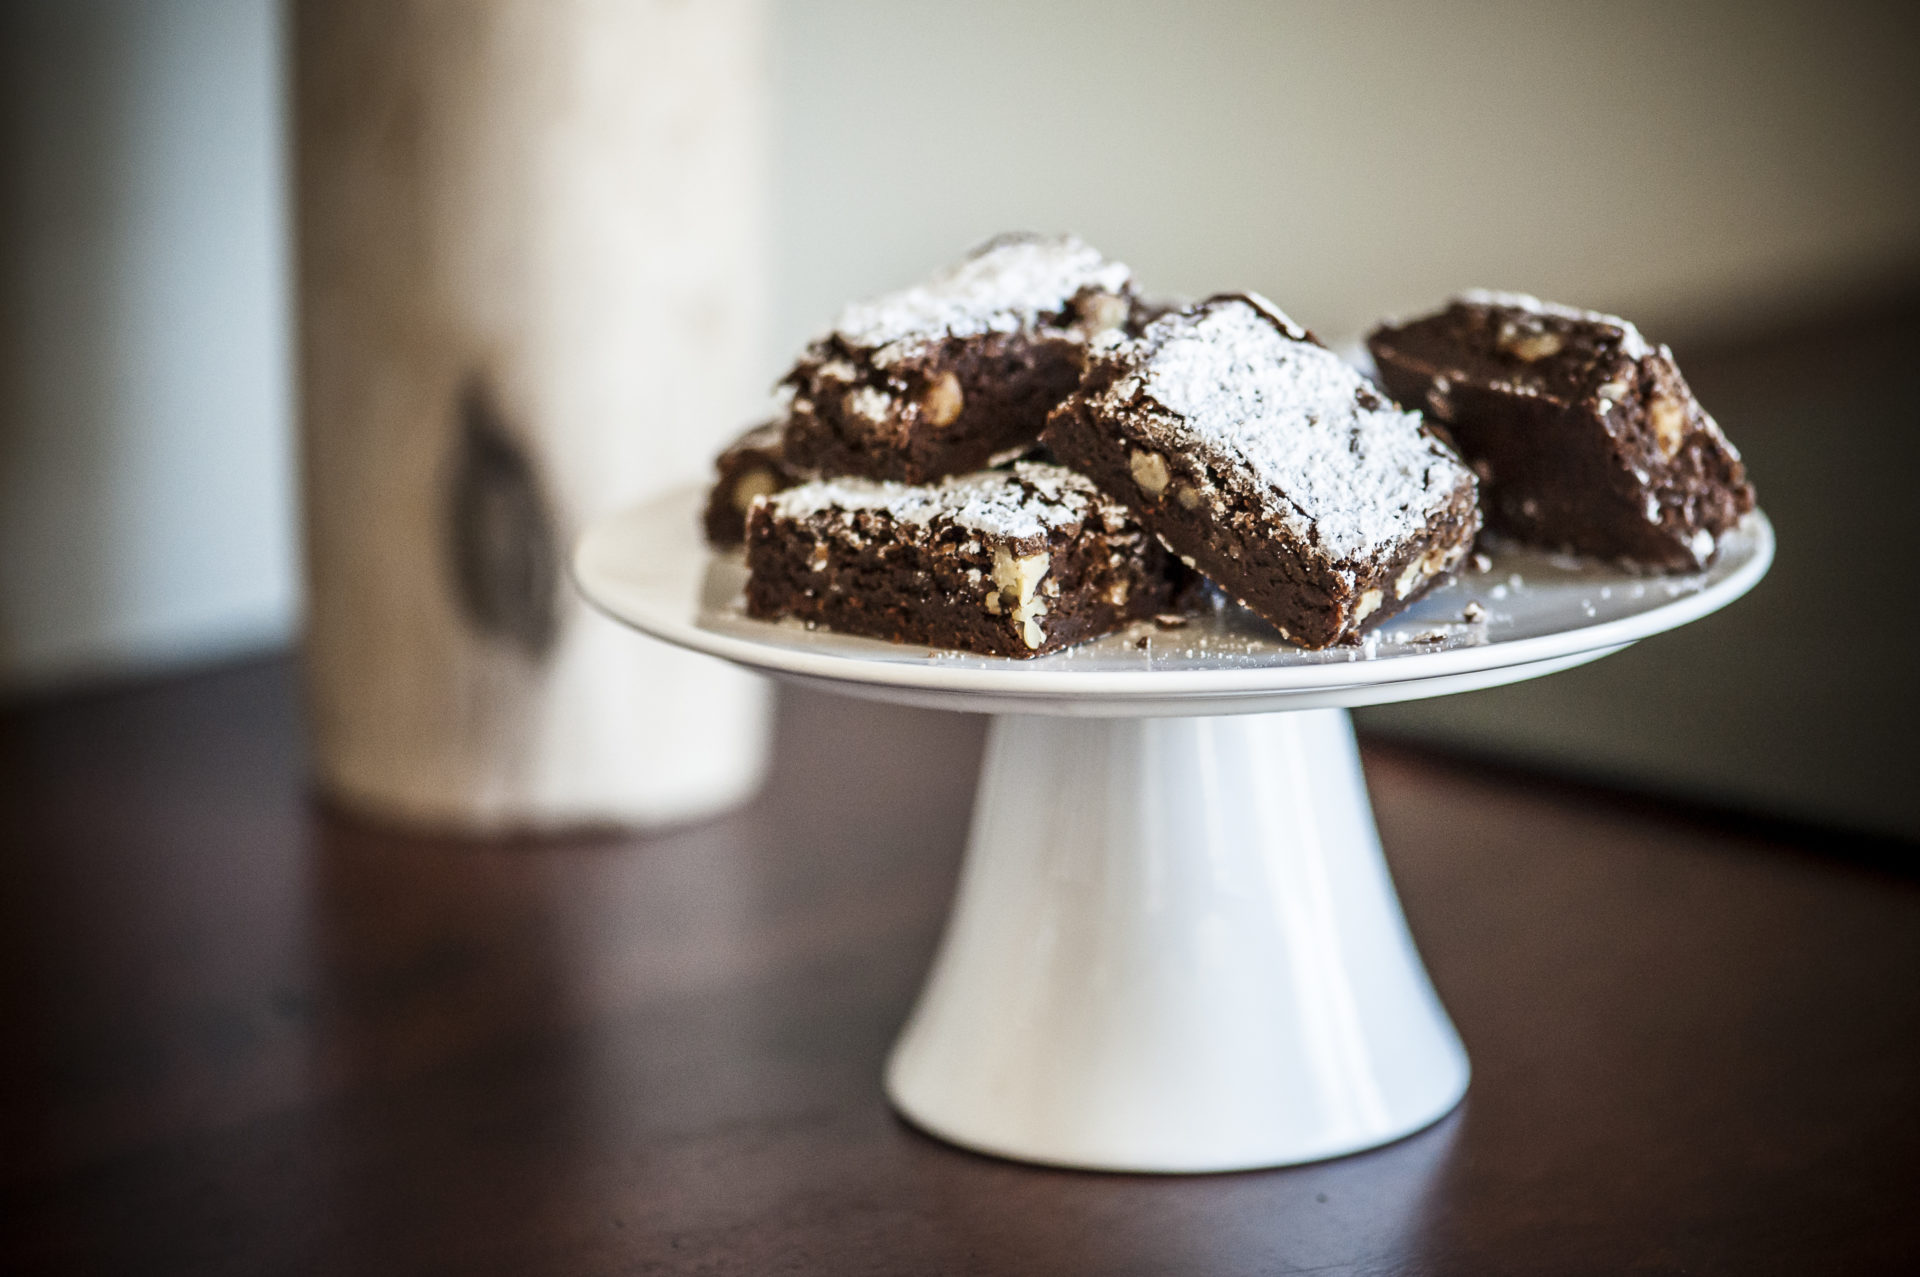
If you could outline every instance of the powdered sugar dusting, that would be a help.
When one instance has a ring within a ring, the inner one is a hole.
[[[1617,316],[1546,302],[1529,294],[1487,290],[1471,290],[1459,295],[1458,301],[1466,304],[1510,308],[1577,322],[1595,324],[1614,328],[1621,333],[1621,351],[1630,358],[1641,359],[1653,354],[1653,349],[1634,324]]]
[[[847,306],[835,324],[833,335],[849,346],[876,351],[895,343],[1018,331],[1035,326],[1041,316],[1061,312],[1081,290],[1093,289],[1116,294],[1127,286],[1131,273],[1124,264],[1106,260],[1099,252],[1076,237],[1008,236],[992,241],[961,262],[942,271],[919,286]]]
[[[1336,562],[1366,555],[1418,534],[1470,476],[1462,464],[1420,430],[1420,415],[1396,408],[1332,351],[1291,335],[1299,329],[1262,298],[1222,298],[1158,321],[1116,358],[1138,370],[1103,392],[1111,408],[1146,409],[1141,435],[1172,453],[1210,452],[1237,459],[1280,496],[1281,520],[1292,534]]]
[[[1015,540],[1049,536],[1052,531],[1082,523],[1099,507],[1110,503],[1086,478],[1061,466],[1037,462],[1019,462],[1009,470],[984,471],[953,477],[937,484],[915,485],[848,477],[817,480],[765,497],[775,517],[803,519],[826,511],[883,513],[895,522],[925,527],[940,521],[991,537]]]

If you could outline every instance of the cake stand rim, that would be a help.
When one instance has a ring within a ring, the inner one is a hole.
[[[656,607],[635,602],[647,594],[604,563],[621,533],[641,518],[658,519],[665,508],[682,507],[688,517],[662,522],[681,529],[679,542],[658,547],[665,555],[696,555],[703,566],[714,552],[701,540],[694,516],[703,491],[691,486],[674,489],[593,522],[576,538],[568,566],[575,586],[594,609],[638,633],[773,676],[797,675],[816,681],[955,695],[1015,696],[1039,707],[1056,700],[1165,701],[1171,697],[1191,697],[1198,707],[1210,700],[1253,694],[1277,695],[1413,683],[1502,668],[1531,666],[1583,652],[1616,649],[1696,621],[1742,598],[1765,576],[1773,561],[1777,542],[1770,521],[1758,507],[1744,516],[1738,530],[1752,542],[1745,556],[1716,581],[1625,617],[1523,638],[1322,664],[1173,670],[1145,668],[1135,671],[1094,671],[1010,658],[990,666],[962,665],[941,654],[874,659],[807,647],[808,632],[781,626],[779,643],[709,629],[700,623],[698,606]],[[1621,573],[1620,583],[1661,579]],[[826,634],[822,642],[843,641],[848,635]]]

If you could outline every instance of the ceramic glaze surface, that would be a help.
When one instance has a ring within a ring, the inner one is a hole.
[[[890,1061],[886,1085],[898,1109],[931,1132],[982,1151],[1053,1164],[1142,1171],[1218,1170],[1299,1162],[1368,1148],[1426,1126],[1455,1105],[1467,1082],[1467,1059],[1422,969],[1381,857],[1346,714],[1323,711],[1243,717],[1095,721],[1005,716],[994,723],[956,909],[924,993]]]

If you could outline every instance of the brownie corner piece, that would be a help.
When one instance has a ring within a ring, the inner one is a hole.
[[[792,404],[785,454],[793,465],[813,471],[919,483],[978,469],[993,457],[1034,441],[1049,410],[1077,385],[1087,344],[1135,319],[1130,271],[1073,236],[1009,235],[990,241],[961,261],[914,287],[847,306],[828,333],[812,342],[781,383]]]
[[[1155,321],[1135,340],[1115,342],[1093,353],[1083,385],[1050,418],[1042,439],[1055,455],[1091,476],[1182,557],[1300,646],[1317,649],[1355,638],[1362,629],[1398,611],[1457,566],[1480,528],[1473,473],[1413,413],[1402,410],[1271,303],[1254,294],[1220,295]]]
[[[702,523],[707,543],[719,548],[737,547],[744,539],[746,516],[755,498],[785,489],[808,477],[786,461],[784,454],[784,418],[776,418],[749,429],[724,448],[714,461],[715,479],[702,512]]]
[[[1374,329],[1367,342],[1386,389],[1443,424],[1483,481],[1488,526],[1523,541],[1668,570],[1693,571],[1712,560],[1720,536],[1754,506],[1754,494],[1737,451],[1692,393],[1667,346],[1650,344],[1633,324],[1614,316],[1548,303],[1523,293],[1466,292],[1436,312]]]
[[[980,472],[925,486],[849,477],[808,482],[754,503],[747,526],[747,613],[760,618],[793,617],[834,630],[877,638],[1011,657],[1036,657],[1106,634],[1138,619],[1179,609],[1191,598],[1193,577],[1124,511],[1081,476],[1056,465],[1021,461],[1010,469]]]

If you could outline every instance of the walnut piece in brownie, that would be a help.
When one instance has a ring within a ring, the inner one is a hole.
[[[1251,293],[1218,296],[1156,321],[1138,338],[1096,350],[1081,388],[1051,416],[1042,440],[1060,460],[1089,474],[1179,554],[1302,647],[1324,648],[1403,608],[1468,553],[1479,526],[1473,475],[1413,414],[1395,407],[1360,375],[1265,300]]]
[[[1545,303],[1525,294],[1467,293],[1437,313],[1377,328],[1367,340],[1385,387],[1403,402],[1422,406],[1448,430],[1481,478],[1489,526],[1524,541],[1671,570],[1693,571],[1713,558],[1718,538],[1755,504],[1739,455],[1693,396],[1666,346],[1654,347],[1625,319]]]
[[[786,489],[811,476],[787,463],[783,455],[784,419],[775,419],[748,430],[720,453],[715,462],[716,478],[702,517],[707,542],[717,547],[731,547],[743,542],[746,514],[755,497]]]
[[[1197,581],[1121,507],[1083,477],[1056,465],[1021,461],[1008,470],[983,471],[924,486],[853,478],[812,481],[755,502],[747,523],[748,613],[761,618],[792,616],[848,633],[1011,657],[1039,656],[1113,631],[1136,619],[1179,610],[1197,595]]]
[[[1088,341],[1125,327],[1134,315],[1129,271],[1076,238],[1011,235],[995,239],[919,286],[849,306],[829,333],[813,342],[781,383],[791,398],[786,457],[796,467],[832,475],[857,475],[916,483],[973,470],[1035,439],[1049,410],[1077,385]]]

